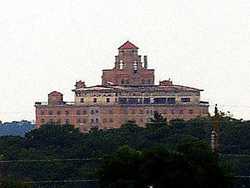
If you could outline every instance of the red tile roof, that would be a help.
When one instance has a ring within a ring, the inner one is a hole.
[[[57,91],[51,91],[53,92],[49,93],[49,95],[61,95],[63,94]]]
[[[138,49],[138,47],[134,45],[134,44],[129,41],[126,42],[117,49]]]

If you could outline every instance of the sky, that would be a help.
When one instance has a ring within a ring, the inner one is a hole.
[[[26,120],[35,120],[35,113],[34,102],[39,101],[46,101],[48,93],[54,90],[62,92],[66,101],[74,101],[74,95],[72,91],[76,80],[84,80],[88,86],[101,83],[101,69],[113,68],[117,47],[129,40],[139,47],[139,54],[148,56],[149,68],[155,68],[156,84],[161,80],[171,78],[174,83],[204,89],[201,95],[202,99],[210,102],[212,112],[215,103],[219,105],[220,110],[229,111],[236,118],[250,119],[250,0],[156,0],[128,0],[124,1],[116,0],[93,0],[89,1],[81,0],[9,0],[0,2],[0,117],[0,121]]]

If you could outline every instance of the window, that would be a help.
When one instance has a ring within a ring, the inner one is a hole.
[[[96,123],[100,122],[98,121],[100,120],[96,118]]]
[[[44,111],[41,111],[40,114],[43,115],[44,115]]]
[[[176,103],[175,98],[168,98],[167,101],[168,104],[175,104]]]
[[[84,98],[81,98],[80,101],[80,103],[84,103]]]
[[[68,119],[66,119],[65,123],[68,124],[70,124],[70,120]]]
[[[126,80],[126,84],[129,84],[129,80]]]
[[[83,114],[85,115],[87,113],[86,110],[83,110]]]
[[[106,102],[109,103],[110,103],[110,98],[106,98]]]
[[[77,115],[80,115],[80,110],[77,110]]]
[[[128,104],[138,104],[138,98],[128,98]]]
[[[77,120],[77,123],[81,123],[81,119],[79,117]]]
[[[139,113],[142,114],[145,112],[141,109],[140,111],[139,109]]]
[[[134,61],[133,67],[134,71],[137,71],[138,69],[138,65],[136,61]]]
[[[94,111],[97,113],[99,113],[99,111],[97,110]]]
[[[166,98],[154,98],[154,104],[165,104],[166,102]]]
[[[109,122],[112,123],[113,121],[112,117],[111,119],[110,117]]]
[[[49,113],[49,115],[53,115],[53,111],[50,110]]]
[[[125,98],[118,98],[119,105],[120,104],[127,104],[127,99]]]
[[[86,123],[88,121],[85,119],[83,119],[83,123]]]
[[[144,98],[144,104],[150,104],[150,98]]]
[[[91,123],[94,123],[94,119],[91,119]]]
[[[189,111],[189,114],[193,114],[193,110],[191,108]]]
[[[121,80],[121,84],[124,84],[124,80]]]
[[[107,121],[107,119],[103,119],[103,123],[106,123]]]
[[[45,122],[45,120],[43,119],[41,119],[41,124],[44,124]]]
[[[109,114],[113,114],[113,112],[110,108],[109,113]]]
[[[190,102],[191,101],[190,98],[181,98],[181,102],[186,103],[186,102]]]
[[[57,115],[60,115],[61,113],[61,111],[57,111]]]
[[[183,114],[183,110],[180,110],[179,113],[182,114]]]
[[[68,115],[69,115],[69,111],[65,111],[65,114]]]
[[[124,64],[122,60],[120,60],[119,67],[119,69],[123,69],[124,68]]]
[[[94,110],[91,110],[91,114],[94,114]]]
[[[93,102],[96,103],[97,102],[97,98],[93,98]]]
[[[149,85],[151,82],[150,78],[147,82],[148,82]]]

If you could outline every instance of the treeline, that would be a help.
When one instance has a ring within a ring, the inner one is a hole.
[[[4,136],[0,137],[0,160],[4,161],[8,160],[11,162],[5,163],[0,163],[0,177],[3,179],[15,179],[24,181],[63,180],[96,179],[96,173],[102,164],[102,159],[114,153],[120,148],[126,145],[128,147],[139,151],[148,150],[160,147],[169,151],[177,151],[178,146],[183,143],[199,141],[204,142],[209,148],[212,125],[212,120],[210,117],[206,118],[199,118],[187,121],[179,120],[173,120],[168,122],[158,114],[143,128],[138,126],[133,122],[128,122],[117,129],[113,129],[101,130],[93,129],[88,133],[83,133],[69,125],[44,125],[39,129],[35,129],[27,133],[24,137],[16,136]],[[250,122],[239,120],[224,116],[220,117],[220,152],[223,154],[250,154]],[[250,175],[250,171],[248,167],[250,164],[250,157],[238,158],[226,157],[222,155],[223,160],[220,161],[224,164],[228,162],[228,166],[230,166],[234,175]],[[36,159],[45,161],[31,162],[19,162],[15,160],[34,160]],[[67,159],[64,162],[60,160],[51,162],[45,160],[47,159]],[[88,159],[92,158],[97,160],[77,160],[73,161],[68,159]]]
[[[0,136],[11,136],[9,135],[16,136],[25,136],[25,134],[35,128],[35,125],[29,121],[23,120],[24,121],[20,121],[4,122],[5,123],[0,122]]]

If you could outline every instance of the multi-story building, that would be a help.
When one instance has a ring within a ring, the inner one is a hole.
[[[36,124],[38,128],[43,124],[52,122],[60,124],[68,123],[80,128],[81,131],[88,131],[91,127],[106,128],[119,128],[125,121],[132,120],[143,127],[156,110],[169,120],[174,119],[182,119],[187,120],[201,116],[208,116],[208,102],[200,101],[200,89],[173,84],[171,80],[160,81],[157,85],[155,84],[154,69],[148,69],[147,55],[143,57],[143,62],[140,55],[138,55],[138,47],[128,41],[118,48],[119,52],[115,59],[115,65],[113,69],[103,70],[102,81],[102,85],[86,86],[84,81],[77,81],[73,90],[75,94],[75,98],[74,102],[64,102],[62,93],[55,91],[51,92],[48,96],[48,102],[35,102],[36,112]]]

